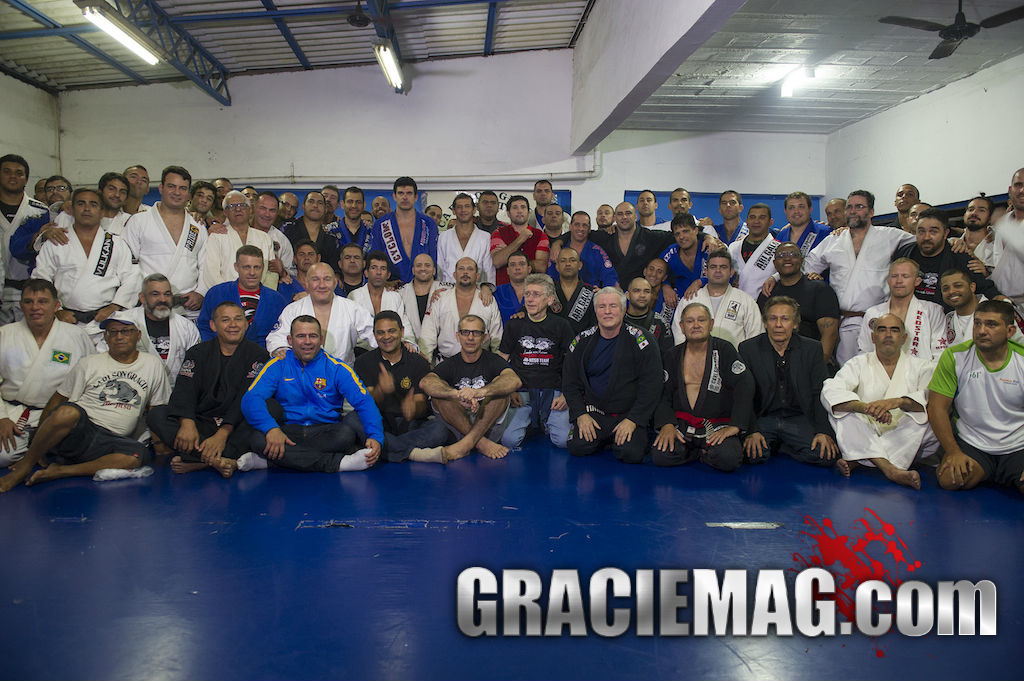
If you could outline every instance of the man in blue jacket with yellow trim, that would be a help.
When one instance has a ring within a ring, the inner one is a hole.
[[[364,470],[377,462],[384,437],[382,419],[374,401],[351,367],[321,349],[322,333],[319,321],[314,316],[300,315],[292,321],[288,340],[291,347],[283,357],[273,359],[265,365],[242,398],[241,406],[246,419],[255,430],[252,440],[253,451],[240,457],[237,464],[238,470],[245,471],[273,466],[302,471],[333,472]],[[339,422],[342,408],[347,399],[355,409],[366,433],[365,448],[351,454],[359,445],[355,431]],[[274,418],[268,406],[269,398],[275,398],[283,411],[283,418]]]

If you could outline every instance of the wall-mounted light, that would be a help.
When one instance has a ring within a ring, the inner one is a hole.
[[[397,94],[403,92],[404,82],[404,77],[393,46],[390,41],[382,39],[374,42],[373,49],[377,60],[388,82],[394,89]]]
[[[786,98],[792,97],[797,88],[805,87],[809,81],[815,79],[815,71],[814,67],[800,67],[795,70],[785,78],[781,85],[781,97]]]
[[[147,47],[142,43],[142,39],[132,34],[136,33],[136,29],[125,21],[117,12],[110,11],[102,0],[77,0],[76,3],[82,10],[84,17],[147,63],[154,66],[159,62],[159,58]]]

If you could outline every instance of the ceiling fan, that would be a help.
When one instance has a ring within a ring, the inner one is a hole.
[[[373,21],[371,17],[365,13],[361,5],[361,0],[357,0],[355,10],[345,18],[351,26],[358,28],[364,28],[370,25]],[[378,16],[377,23],[386,26],[392,23],[389,15]]]
[[[976,24],[967,21],[962,9],[962,0],[958,0],[958,10],[953,23],[947,26],[932,21],[898,16],[887,16],[880,18],[878,22],[933,32],[937,32],[942,40],[930,54],[928,59],[941,59],[949,56],[955,51],[962,41],[975,35],[983,28],[995,28],[1020,19],[1024,19],[1024,6],[1002,12],[987,18]]]

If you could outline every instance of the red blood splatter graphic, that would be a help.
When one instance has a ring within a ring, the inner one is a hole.
[[[858,533],[856,529],[849,535],[841,535],[837,533],[830,518],[824,518],[820,524],[814,518],[807,516],[804,521],[812,530],[800,532],[811,551],[808,558],[799,553],[793,553],[793,560],[799,564],[799,570],[811,567],[820,567],[829,571],[835,579],[836,587],[835,598],[839,612],[850,622],[855,622],[855,595],[857,587],[865,581],[880,580],[887,582],[894,592],[902,582],[898,574],[901,567],[912,573],[922,566],[922,562],[914,559],[904,541],[896,534],[894,526],[884,521],[872,509],[864,508],[878,522],[876,527],[867,515],[858,519],[853,525],[864,528]],[[883,547],[881,559],[877,559],[868,553],[869,546],[876,553]],[[883,561],[890,556],[894,564],[891,570],[886,568]],[[885,654],[878,650],[880,658]]]

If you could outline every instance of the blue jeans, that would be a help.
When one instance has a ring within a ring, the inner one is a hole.
[[[552,400],[562,395],[561,391],[554,389],[530,389],[518,393],[522,401],[522,406],[510,410],[510,414],[506,416],[506,427],[501,439],[501,444],[510,448],[517,447],[522,443],[529,428],[543,428],[554,446],[566,449],[570,423],[568,409],[558,411],[551,409]]]

